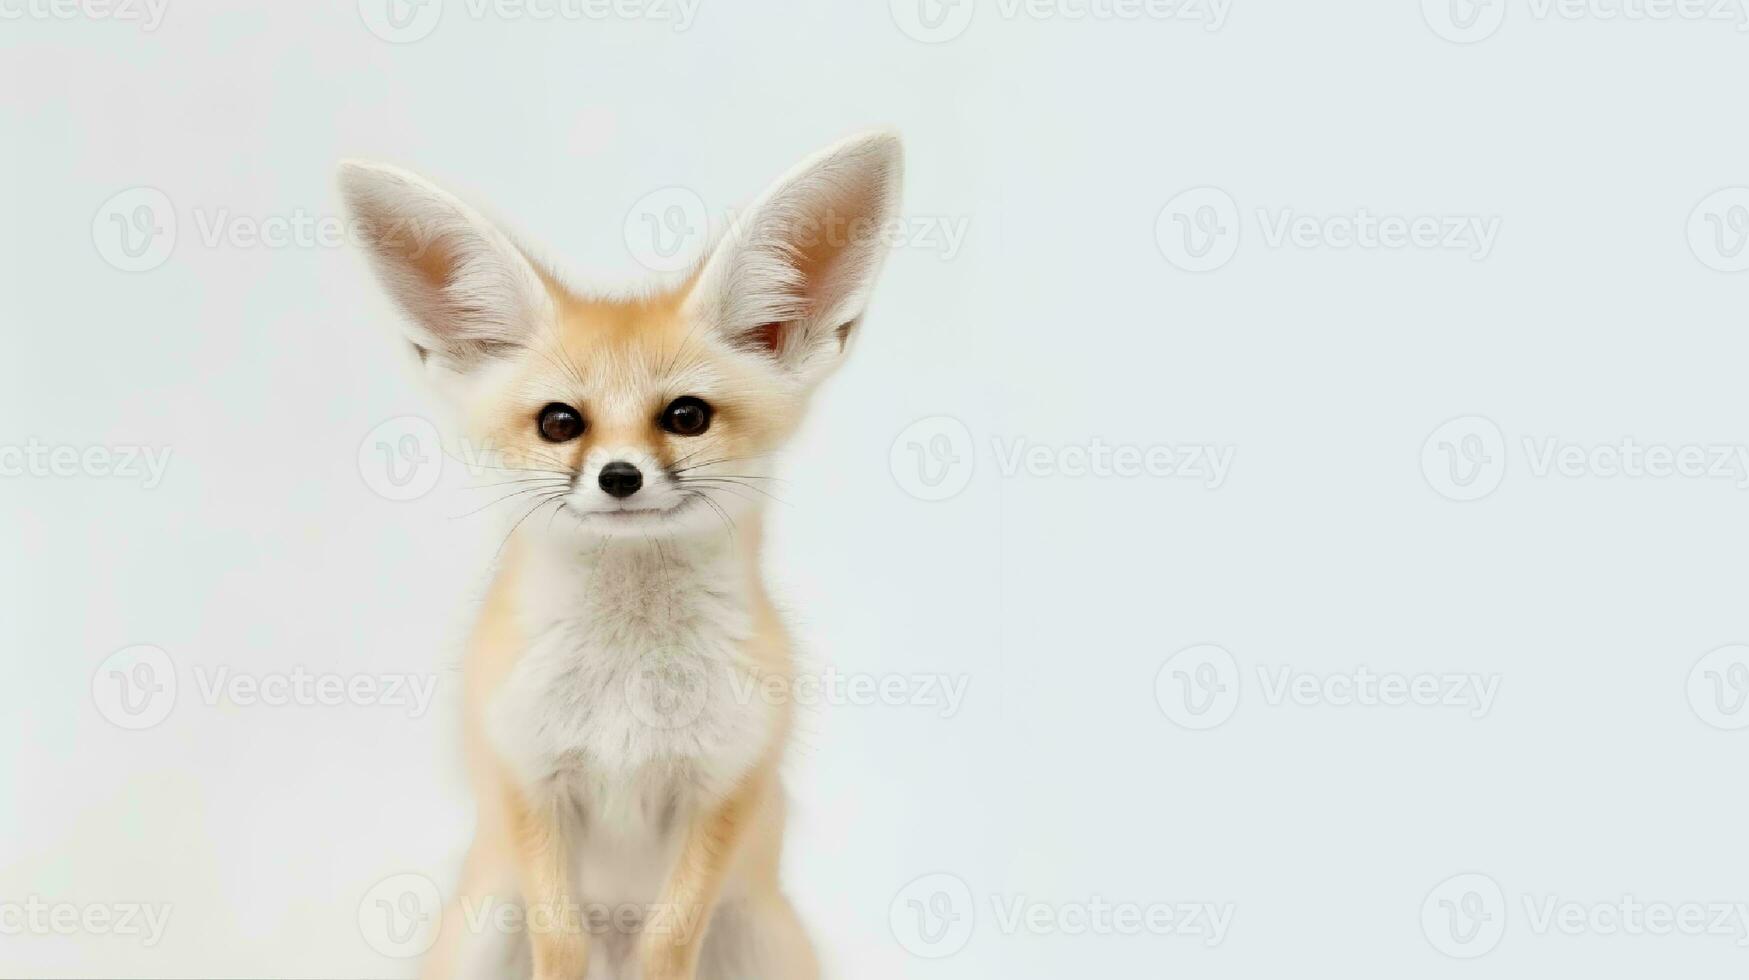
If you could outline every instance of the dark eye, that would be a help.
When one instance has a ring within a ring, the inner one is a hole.
[[[667,431],[680,436],[695,436],[701,434],[708,429],[712,416],[712,408],[705,402],[693,396],[682,396],[669,404],[662,414],[659,424]]]
[[[568,405],[554,403],[543,407],[538,418],[538,427],[541,437],[549,442],[556,443],[568,442],[580,436],[585,428],[585,423],[579,412]]]

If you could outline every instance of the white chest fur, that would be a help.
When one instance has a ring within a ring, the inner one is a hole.
[[[757,760],[767,745],[775,715],[758,695],[757,670],[744,651],[752,631],[751,594],[743,560],[728,543],[639,542],[614,540],[590,545],[534,544],[518,581],[517,607],[528,645],[489,708],[488,729],[497,749],[529,788],[547,787],[574,798],[585,812],[630,831],[677,809],[727,792]]]

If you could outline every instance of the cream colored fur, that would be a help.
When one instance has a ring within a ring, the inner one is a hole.
[[[842,358],[862,317],[885,250],[879,232],[896,214],[901,165],[897,138],[880,133],[847,140],[805,161],[746,210],[693,275],[677,287],[632,300],[580,296],[463,203],[412,174],[378,164],[344,164],[342,190],[370,241],[373,266],[409,317],[408,338],[455,399],[469,440],[490,449],[491,473],[516,499],[515,522],[466,658],[466,746],[479,811],[476,838],[425,974],[433,978],[813,980],[818,961],[780,884],[784,807],[779,771],[790,729],[789,699],[754,696],[771,678],[791,678],[794,655],[760,577],[764,493],[773,455],[794,431],[816,385]],[[715,412],[703,434],[679,436],[656,421],[681,396],[703,399]],[[556,444],[540,437],[536,422],[551,403],[573,406],[589,423],[582,436]],[[597,484],[603,465],[629,461],[646,475],[642,490],[618,500]]]

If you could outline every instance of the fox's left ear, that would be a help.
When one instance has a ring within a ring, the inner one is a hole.
[[[711,325],[733,345],[771,358],[780,368],[810,386],[838,364],[860,321],[887,251],[888,228],[898,213],[903,164],[901,142],[894,133],[878,132],[850,138],[815,154],[777,182],[733,224],[703,266],[687,298],[689,312]]]

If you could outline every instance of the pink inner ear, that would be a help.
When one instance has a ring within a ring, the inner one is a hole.
[[[773,322],[761,325],[750,332],[751,343],[758,349],[773,354],[777,353],[781,345],[785,324]]]

